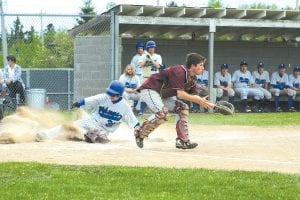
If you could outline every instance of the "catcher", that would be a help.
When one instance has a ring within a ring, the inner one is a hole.
[[[78,108],[83,106],[87,109],[92,111],[90,115],[76,121],[72,124],[66,124],[41,132],[37,134],[37,140],[42,141],[48,139],[55,139],[64,134],[65,138],[67,133],[70,140],[72,137],[79,133],[83,133],[83,138],[86,142],[93,143],[106,143],[110,141],[107,137],[109,133],[116,131],[120,125],[122,121],[126,122],[130,128],[134,128],[140,125],[138,121],[134,115],[130,106],[125,99],[121,98],[124,92],[124,85],[119,81],[116,80],[111,82],[105,93],[81,99],[77,102],[73,103],[72,108]]]
[[[141,94],[142,99],[154,114],[149,117],[142,125],[135,128],[136,143],[139,148],[143,148],[143,140],[156,128],[163,123],[168,120],[168,111],[174,111],[176,115],[176,128],[177,136],[175,146],[180,149],[194,149],[198,144],[190,141],[189,137],[187,119],[189,112],[189,107],[184,101],[194,102],[206,108],[215,108],[216,111],[225,114],[233,114],[232,107],[231,109],[226,106],[217,106],[207,100],[207,97],[201,97],[196,95],[196,75],[202,73],[204,69],[205,58],[199,54],[195,53],[189,53],[186,58],[186,66],[180,65],[169,67],[159,73],[153,74],[137,89]]]

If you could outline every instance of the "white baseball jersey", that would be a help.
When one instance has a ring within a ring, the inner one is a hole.
[[[153,64],[151,60],[147,55],[151,56],[150,55],[151,54],[144,54],[146,55],[142,55],[145,56],[140,60],[142,61],[146,59],[146,62],[143,68],[143,76],[146,77],[150,77],[150,75],[154,74],[159,72],[159,69],[154,66],[153,65]],[[160,64],[161,66],[162,64],[162,59],[160,55],[155,53],[154,53],[151,57],[153,61],[154,61]]]
[[[250,84],[253,84],[254,82],[251,75],[250,71],[247,70],[245,73],[243,73],[239,70],[236,70],[233,74],[232,79],[233,84],[234,82],[234,88],[248,88]]]
[[[208,84],[209,74],[207,70],[204,70],[202,74],[196,75],[197,81],[197,85],[200,87],[208,86]]]
[[[123,83],[125,87],[126,88],[135,89],[139,87],[141,83],[139,77],[135,75],[136,76],[129,76],[125,74],[122,74],[119,79],[119,81]]]
[[[136,75],[141,76],[143,75],[143,68],[139,65],[142,61],[144,57],[144,54],[140,55],[141,54],[137,54],[134,56],[133,57],[130,64],[133,66],[134,66],[134,67],[136,74]]]
[[[272,72],[271,79],[271,84],[273,88],[276,88],[282,90],[288,87],[290,87],[289,82],[288,76],[285,72],[281,77],[278,72],[274,72],[273,74]]]
[[[220,71],[218,72],[216,72],[214,78],[214,85],[218,86],[222,86],[227,87],[227,86],[230,82],[231,85],[231,74],[229,73],[227,73],[223,76]]]
[[[263,73],[261,74],[258,73],[258,71],[253,71],[252,73],[252,77],[258,87],[263,87],[264,89],[265,83],[270,83],[269,73],[267,71],[263,71]]]
[[[295,88],[296,88],[300,89],[300,76],[299,74],[296,78],[293,74],[290,74],[289,77],[289,85]]]
[[[85,103],[84,107],[89,110],[93,110],[92,111],[91,115],[81,121],[86,123],[81,125],[84,129],[97,128],[100,130],[103,130],[107,132],[114,132],[120,125],[122,121],[126,122],[130,128],[133,128],[140,123],[139,122],[134,115],[130,106],[125,99],[121,98],[116,102],[112,102],[110,98],[107,94],[103,93],[104,94],[100,94],[90,97],[84,98]],[[95,127],[88,127],[93,126]]]

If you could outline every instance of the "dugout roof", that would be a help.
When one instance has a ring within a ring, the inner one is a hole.
[[[214,36],[216,40],[220,40],[239,41],[243,40],[248,41],[262,40],[267,41],[278,40],[294,42],[300,41],[300,11],[296,10],[272,10],[260,9],[256,10],[250,9],[221,8],[217,9],[213,8],[193,7],[169,7],[142,5],[119,5],[82,25],[70,30],[70,34],[75,35],[87,31],[91,34],[98,35],[102,33],[101,27],[109,26],[111,23],[111,18],[103,18],[103,15],[114,13],[116,17],[119,35],[124,38],[145,38],[186,39],[207,40],[209,31],[215,32]],[[208,27],[216,27],[211,29]]]

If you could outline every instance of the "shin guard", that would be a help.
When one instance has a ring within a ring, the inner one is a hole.
[[[155,113],[155,117],[151,120],[146,120],[140,127],[136,128],[134,132],[135,136],[136,137],[143,138],[148,137],[149,134],[155,130],[158,126],[162,124],[169,119],[167,117],[168,111],[169,110],[165,107],[163,107],[162,111]]]
[[[176,124],[177,139],[179,139],[183,141],[184,142],[188,142],[189,140],[188,128],[187,121],[187,117],[189,114],[189,108],[187,104],[179,100],[178,99],[175,103],[175,105],[174,112],[179,115],[179,119]]]

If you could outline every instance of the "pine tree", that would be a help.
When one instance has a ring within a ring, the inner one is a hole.
[[[11,32],[10,39],[11,41],[22,40],[24,39],[24,33],[23,29],[24,27],[19,18],[18,16],[16,20],[16,21],[13,22],[13,28],[11,28]]]
[[[83,15],[96,15],[95,9],[92,5],[92,0],[84,0],[84,6],[79,9],[82,11],[78,14]],[[94,17],[86,16],[81,16],[81,17],[76,19],[76,20],[79,26],[80,25],[85,23]]]

